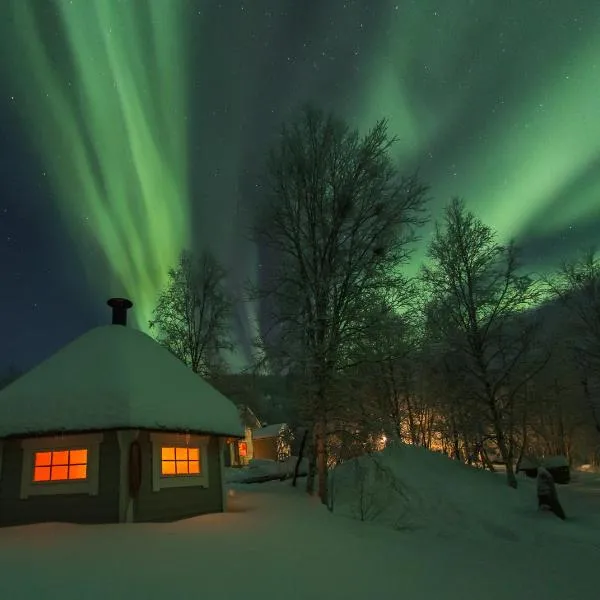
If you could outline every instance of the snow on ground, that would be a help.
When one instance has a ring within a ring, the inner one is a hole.
[[[232,484],[229,513],[203,516],[173,523],[91,526],[51,524],[1,529],[0,534],[0,587],[2,599],[58,598],[62,600],[200,598],[260,600],[397,598],[460,600],[476,595],[487,600],[505,599],[586,600],[598,597],[598,570],[600,551],[582,531],[588,515],[573,514],[573,520],[565,523],[532,509],[535,498],[524,504],[528,484],[521,492],[505,489],[499,476],[469,470],[461,474],[463,467],[450,461],[435,464],[441,457],[424,455],[420,464],[430,461],[431,474],[410,465],[419,459],[407,457],[402,461],[408,488],[424,493],[437,481],[437,499],[464,500],[464,512],[454,528],[443,530],[433,526],[396,530],[330,513],[320,503],[286,481],[246,485]],[[505,535],[505,530],[481,527],[484,506],[471,520],[467,514],[479,498],[480,504],[491,502],[488,513],[502,513],[490,520],[519,535]],[[444,512],[444,502],[431,502],[427,505]],[[412,484],[418,472],[424,484]],[[428,513],[433,524],[442,520],[433,514]],[[571,535],[557,535],[561,527]],[[500,497],[493,501],[492,488]],[[342,492],[339,476],[337,492]],[[524,535],[527,528],[536,533]]]

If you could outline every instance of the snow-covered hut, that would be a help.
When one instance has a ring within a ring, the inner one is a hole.
[[[53,521],[89,523],[164,521],[224,510],[223,446],[228,439],[243,437],[244,433],[236,406],[193,372],[149,336],[126,326],[126,310],[133,305],[127,300],[112,298],[113,324],[93,329],[75,340],[0,392],[0,525]]]

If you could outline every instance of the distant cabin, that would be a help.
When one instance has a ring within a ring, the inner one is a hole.
[[[254,455],[253,446],[252,431],[257,428],[261,428],[261,422],[252,410],[247,406],[243,404],[239,404],[238,409],[244,432],[244,437],[236,442],[228,444],[224,455],[226,467],[241,467],[247,465]]]
[[[293,453],[298,440],[302,438],[285,423],[266,425],[264,427],[249,408],[240,404],[239,409],[242,420],[245,426],[245,436],[236,443],[229,444],[225,456],[225,465],[233,467],[245,467],[253,460],[266,460],[283,461],[288,459]]]
[[[264,459],[281,461],[287,459],[291,453],[291,442],[293,438],[292,432],[287,424],[283,423],[269,425],[252,430],[253,459]]]
[[[0,526],[52,521],[95,523],[166,521],[225,510],[224,465],[225,443],[243,438],[244,433],[237,407],[146,334],[126,326],[125,310],[132,305],[129,301],[113,298],[113,324],[93,329],[72,342],[25,375],[0,391]]]

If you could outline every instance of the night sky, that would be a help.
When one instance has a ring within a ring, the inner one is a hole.
[[[136,304],[131,315],[138,326],[145,326],[158,291],[182,247],[211,247],[231,270],[231,291],[240,292],[245,279],[256,279],[264,259],[248,240],[247,231],[261,198],[260,176],[266,151],[278,133],[279,125],[307,102],[332,110],[363,131],[381,117],[389,118],[391,131],[400,138],[395,150],[405,173],[418,169],[431,188],[433,217],[454,194],[464,197],[468,207],[505,237],[516,236],[532,269],[544,272],[598,241],[600,209],[600,3],[596,0],[254,0],[240,1],[2,0],[0,11],[2,47],[0,111],[0,332],[0,373],[11,365],[27,369],[93,326],[109,322],[108,296],[126,294]],[[241,306],[235,321],[243,355],[256,328],[256,307]],[[409,270],[414,273],[424,253],[422,243]]]

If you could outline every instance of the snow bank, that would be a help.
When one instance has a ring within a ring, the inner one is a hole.
[[[540,461],[532,457],[525,456],[518,465],[519,470],[530,470],[537,469],[540,465]]]
[[[577,467],[576,466],[576,470],[581,472],[588,473],[598,473],[599,471],[598,467],[595,466],[591,464],[584,464]]]
[[[0,436],[34,433],[51,433],[59,431],[138,427],[153,429],[182,430],[236,436],[244,436],[238,409],[234,404],[188,368],[168,351],[147,335],[133,328],[116,325],[110,325],[93,329],[75,340],[0,392]]]
[[[549,536],[585,537],[586,522],[564,523],[537,510],[535,482],[519,477],[519,490],[508,488],[504,476],[473,468],[417,446],[391,446],[382,452],[344,463],[332,471],[330,483],[334,512],[364,521],[371,521],[400,530],[429,529],[438,535],[452,537],[459,535],[480,540],[485,538],[502,539],[509,541],[534,540]],[[569,518],[571,506],[562,502]]]
[[[257,480],[270,478],[272,479],[281,478],[281,479],[293,476],[294,471],[298,457],[290,457],[283,461],[278,461],[263,459],[254,459],[250,460],[248,466],[241,468],[230,468],[226,469],[226,481],[231,483],[235,482],[240,483],[249,482],[253,482]],[[300,464],[299,475],[306,475],[308,468],[307,460],[303,459]]]
[[[551,456],[546,458],[541,461],[543,465],[547,468],[552,468],[569,467],[569,463],[567,458],[564,456],[557,455],[559,456]]]

